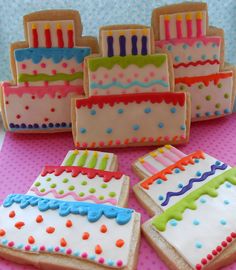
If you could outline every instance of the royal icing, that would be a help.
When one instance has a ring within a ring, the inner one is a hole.
[[[132,243],[132,239],[135,215],[133,210],[111,206],[77,202],[68,202],[50,199],[46,199],[27,195],[13,194],[8,196],[0,210],[1,219],[0,222],[0,245],[16,250],[33,253],[42,253],[61,254],[102,265],[109,267],[120,268],[127,266]]]
[[[119,172],[110,172],[74,166],[46,166],[31,187],[27,194],[34,195],[44,198],[54,198],[69,201],[73,201],[90,202],[98,204],[110,204],[115,205],[120,204],[120,198],[122,195],[122,188],[125,182],[129,181],[128,177]],[[88,157],[81,155],[79,161]],[[90,162],[94,162],[92,159]]]
[[[64,166],[77,166],[90,168],[108,171],[114,171],[117,165],[116,166],[117,161],[114,160],[114,154],[112,153],[102,152],[98,151],[82,150],[72,150],[68,152],[61,165]]]

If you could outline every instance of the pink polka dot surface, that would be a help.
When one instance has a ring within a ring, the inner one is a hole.
[[[71,133],[51,134],[13,134],[7,133],[5,140],[0,156],[0,171],[1,187],[0,198],[1,202],[9,193],[25,193],[40,172],[44,165],[57,165],[61,163],[68,150],[74,149]],[[190,144],[177,147],[185,153],[190,153],[198,149],[201,149],[213,156],[227,163],[232,166],[236,166],[236,142],[235,138],[236,130],[236,114],[223,118],[205,122],[194,123],[192,126]],[[141,148],[113,149],[103,149],[106,151],[111,151],[118,155],[119,161],[119,170],[131,177],[132,186],[140,180],[133,174],[130,164],[136,159],[157,147],[143,147]],[[161,261],[142,236],[138,266],[137,270],[150,270],[154,269],[163,270],[167,270],[167,267]],[[134,209],[142,214],[142,222],[148,219],[148,216],[136,200],[133,191],[130,189],[130,194],[129,207]],[[19,265],[0,259],[0,269],[9,270],[26,270],[35,269],[32,267]],[[225,270],[236,270],[236,262],[234,264],[225,268]]]

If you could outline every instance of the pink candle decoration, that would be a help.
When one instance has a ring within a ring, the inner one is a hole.
[[[176,28],[177,38],[182,38],[182,16],[181,15],[177,15],[176,20]]]
[[[170,16],[166,15],[164,19],[165,31],[165,38],[166,40],[170,39]]]
[[[187,37],[190,38],[192,37],[192,18],[191,14],[187,14],[186,17],[187,31]]]
[[[67,32],[68,36],[68,48],[70,48],[74,47],[73,32],[73,28],[72,24],[69,24],[67,30],[68,28]]]
[[[202,35],[202,13],[200,12],[198,12],[196,16],[196,20],[197,32],[197,37],[201,37]]]
[[[57,32],[58,46],[59,48],[63,48],[64,46],[63,35],[62,31],[61,26],[60,24],[57,24]]]
[[[52,47],[51,36],[50,28],[49,24],[46,24],[45,27],[44,31],[45,35],[45,44],[47,48],[51,48]]]
[[[33,47],[36,48],[38,47],[38,34],[36,24],[32,24],[32,33]]]

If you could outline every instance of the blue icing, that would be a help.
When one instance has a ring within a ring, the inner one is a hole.
[[[230,110],[229,109],[225,109],[224,112],[226,114],[230,113]]]
[[[158,184],[162,184],[162,180],[159,179],[155,182]]]
[[[53,252],[54,248],[53,250],[53,247],[49,247],[47,250],[50,252]]]
[[[179,183],[178,186],[178,188],[183,188],[183,184],[181,183]]]
[[[197,226],[198,225],[200,224],[200,221],[196,219],[194,220],[193,221],[193,225]]]
[[[18,249],[22,249],[24,245],[22,243],[17,246]],[[32,248],[32,250],[33,250],[33,249]]]
[[[221,225],[226,225],[227,224],[226,220],[222,219],[220,221]]]
[[[178,168],[176,168],[174,172],[176,173],[180,173],[180,169]]]
[[[80,133],[82,133],[83,134],[87,132],[86,128],[80,128]]]
[[[133,125],[133,130],[137,131],[138,129],[139,131],[140,127],[138,124],[134,124],[136,125]]]
[[[170,225],[175,227],[175,226],[179,225],[178,224],[176,220],[171,220],[170,223]]]
[[[163,128],[164,127],[164,123],[160,122],[158,125],[159,128]]]
[[[230,203],[228,200],[224,200],[224,204],[227,205]]]
[[[81,252],[77,251],[76,252],[75,251],[73,255],[78,257],[80,254],[80,253]]]
[[[118,114],[121,114],[125,111],[121,108],[119,108],[117,111]]]
[[[89,258],[91,260],[95,260],[96,259],[96,255],[90,255]]]
[[[176,113],[176,109],[177,108],[173,107],[170,109],[171,113]]]
[[[159,197],[158,195],[158,200],[162,201],[164,198],[161,194]]]
[[[200,201],[202,203],[206,203],[206,199],[205,198],[201,198]]]
[[[37,251],[38,249],[38,247],[37,246],[33,246],[32,249],[32,251]]]
[[[89,55],[91,53],[91,49],[87,47],[83,47],[85,48],[34,48],[16,49],[14,53],[15,53],[15,58],[17,62],[22,62],[22,61],[31,59],[34,64],[38,64],[43,59],[41,58],[51,59],[55,64],[60,63],[63,59],[68,60],[75,58],[78,64],[79,63],[83,62],[85,56]]]
[[[90,112],[91,115],[96,115],[96,110],[92,109]]]
[[[180,57],[179,56],[175,56],[175,58],[174,58],[176,62],[179,62],[180,61]]]
[[[195,247],[199,249],[201,249],[203,245],[199,242],[196,242]]]
[[[113,130],[112,128],[107,128],[106,131],[107,134],[111,134]]]
[[[145,114],[146,113],[150,113],[151,112],[151,108],[149,107],[148,107],[144,109]]]
[[[107,259],[107,263],[109,266],[113,266],[114,265],[114,261],[109,259],[108,261]]]
[[[49,210],[57,210],[60,216],[66,216],[70,214],[74,214],[83,216],[87,216],[88,221],[92,222],[96,222],[103,216],[110,219],[114,218],[119,225],[123,225],[129,222],[132,216],[134,210],[126,208],[121,208],[113,206],[108,205],[96,204],[84,202],[70,202],[61,200],[40,198],[31,195],[11,194],[4,200],[3,205],[5,207],[9,207],[15,203],[20,204],[20,207],[23,209],[29,206],[38,207],[39,211],[43,212]]]
[[[188,56],[187,59],[190,61],[192,61],[192,56]]]

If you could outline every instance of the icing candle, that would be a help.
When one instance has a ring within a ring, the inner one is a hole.
[[[143,159],[141,159],[139,160],[142,165],[149,173],[154,174],[158,172],[158,170],[153,166],[149,163]]]
[[[51,39],[51,35],[50,28],[49,24],[46,24],[44,29],[45,39],[45,44],[47,48],[51,48],[52,44]]]
[[[108,57],[110,57],[114,56],[113,42],[114,40],[112,35],[112,31],[109,31],[107,38],[108,55]]]
[[[64,46],[63,35],[61,27],[61,24],[57,24],[57,32],[58,46],[59,48],[63,48]]]
[[[177,15],[176,20],[176,28],[177,38],[182,38],[182,16],[181,15]]]
[[[142,45],[141,54],[143,55],[147,55],[147,29],[143,29],[142,31],[142,35],[143,34],[141,39]]]
[[[32,24],[32,33],[33,43],[33,47],[36,48],[38,47],[38,34],[36,24]]]
[[[187,31],[187,37],[190,38],[192,37],[192,18],[191,14],[187,14],[186,17]]]
[[[138,54],[137,43],[137,37],[136,32],[135,30],[131,30],[131,36],[132,50],[132,55],[136,55]]]
[[[166,15],[164,20],[165,30],[165,39],[168,39],[166,40],[170,39],[170,16]]]
[[[119,37],[120,51],[120,56],[125,56],[126,54],[126,39],[123,33],[124,32],[121,32]]]
[[[68,41],[68,48],[70,48],[74,47],[73,34],[73,28],[72,24],[69,24],[67,29]]]
[[[196,16],[196,20],[197,30],[197,37],[203,36],[202,35],[202,13],[200,12],[198,12]]]

